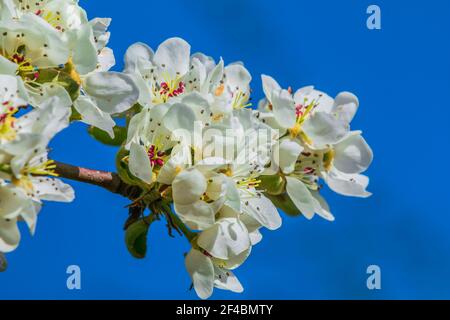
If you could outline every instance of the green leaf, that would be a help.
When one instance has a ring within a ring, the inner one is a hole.
[[[127,229],[125,233],[125,242],[128,250],[132,256],[136,258],[141,259],[145,257],[147,252],[147,236],[149,229],[149,223],[142,219],[130,225]]]
[[[115,136],[113,140],[108,133],[98,128],[91,126],[88,130],[89,134],[95,139],[100,142],[107,145],[114,146],[120,146],[125,140],[127,136],[127,132],[126,128],[120,126],[116,126],[113,128]]]
[[[2,272],[6,271],[8,264],[5,256],[4,253],[0,252],[0,272]]]
[[[286,182],[285,178],[279,175],[262,175],[257,178],[261,181],[260,184],[260,188],[270,195],[279,195],[285,192]]]
[[[286,193],[284,193],[279,195],[275,195],[265,194],[273,203],[275,206],[290,216],[297,216],[301,215],[301,213]]]

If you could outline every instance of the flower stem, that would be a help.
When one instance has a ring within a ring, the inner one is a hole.
[[[183,234],[190,243],[193,240],[196,235],[196,233],[192,232],[171,209],[170,207],[165,207],[164,210],[170,217],[173,223]]]

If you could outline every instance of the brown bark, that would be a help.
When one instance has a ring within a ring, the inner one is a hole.
[[[55,173],[57,173],[60,177],[94,185],[101,187],[109,191],[123,196],[132,200],[136,199],[140,195],[141,189],[135,186],[131,186],[123,182],[116,173],[90,169],[79,167],[59,162],[55,162],[56,166]]]

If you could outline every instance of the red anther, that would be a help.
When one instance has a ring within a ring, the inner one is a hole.
[[[35,14],[39,16],[42,12],[42,10],[38,9]]]
[[[296,113],[296,116],[300,116],[304,114],[303,113],[301,110],[303,109],[303,106],[300,104],[296,106],[296,111],[295,109]]]
[[[9,104],[9,101],[6,101],[1,104],[4,106],[5,106]]]
[[[158,151],[157,154],[157,156],[161,157],[165,155],[165,152],[161,151]]]
[[[7,116],[6,114],[1,114],[0,117],[0,123],[4,122]]]
[[[163,159],[159,158],[155,160],[156,165],[161,166],[165,165],[164,164],[164,163]]]

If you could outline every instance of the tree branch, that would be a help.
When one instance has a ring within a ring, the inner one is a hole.
[[[132,200],[134,200],[140,196],[141,190],[139,187],[125,184],[116,173],[90,169],[79,167],[55,161],[56,167],[55,171],[60,177],[94,185],[101,187],[109,191],[123,196]]]

